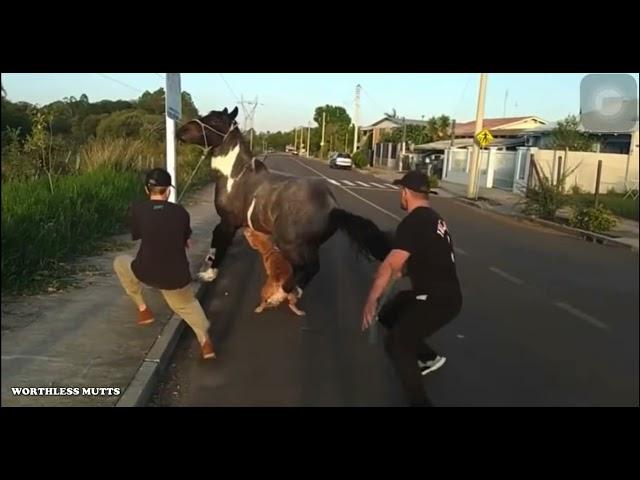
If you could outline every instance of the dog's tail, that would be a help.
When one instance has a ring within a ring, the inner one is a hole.
[[[344,232],[363,255],[370,259],[375,259],[379,261],[384,260],[391,250],[392,244],[392,237],[391,233],[383,231],[377,227],[375,223],[368,219],[354,214],[339,208],[334,208],[330,213],[329,219],[331,226]]]

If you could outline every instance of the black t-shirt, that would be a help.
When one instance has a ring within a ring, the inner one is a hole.
[[[461,291],[456,271],[453,244],[445,222],[436,211],[429,207],[418,207],[403,219],[397,229],[393,248],[407,251],[410,255],[407,261],[407,272],[412,284],[413,289],[416,293],[429,295],[429,300],[436,301],[461,300]]]
[[[167,290],[183,288],[191,282],[191,275],[186,254],[186,241],[191,237],[190,218],[189,213],[181,206],[173,203],[157,200],[147,200],[132,206],[132,240],[142,239],[141,244],[136,257],[132,263],[132,270],[140,281],[152,287]]]

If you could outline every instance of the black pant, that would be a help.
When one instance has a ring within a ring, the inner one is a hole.
[[[448,300],[416,300],[417,293],[413,291],[401,291],[382,306],[379,316],[380,323],[389,329],[388,333],[385,339],[385,348],[401,381],[410,405],[415,406],[431,406],[427,398],[417,360],[425,361],[434,359],[437,355],[423,340],[434,333],[452,320],[459,314],[462,304],[462,299],[456,296]]]

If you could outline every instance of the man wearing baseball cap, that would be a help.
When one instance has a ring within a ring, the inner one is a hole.
[[[142,294],[142,284],[159,289],[172,310],[184,320],[193,330],[201,347],[202,358],[207,359],[216,357],[208,331],[209,322],[191,287],[191,275],[185,249],[190,246],[191,227],[189,213],[180,205],[168,202],[172,186],[171,175],[164,169],[156,168],[147,173],[145,180],[145,189],[150,198],[134,205],[132,209],[132,240],[142,239],[136,258],[126,255],[119,255],[114,261],[114,269],[125,291],[138,307],[138,325],[145,325],[154,321],[154,315],[145,303]]]
[[[402,178],[392,183],[401,187],[401,208],[409,213],[397,227],[393,249],[379,267],[362,315],[362,329],[367,329],[373,321],[380,298],[390,280],[400,275],[405,265],[413,289],[400,292],[382,306],[377,320],[389,330],[385,340],[385,348],[399,376],[411,406],[430,406],[420,375],[438,368],[444,363],[444,358],[436,354],[423,340],[455,318],[460,312],[462,305],[462,296],[456,270],[452,240],[445,222],[436,211],[431,208],[429,199],[430,185],[428,176],[418,171],[410,171]]]

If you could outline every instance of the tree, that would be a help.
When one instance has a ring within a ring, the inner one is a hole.
[[[15,130],[19,130],[19,136],[22,140],[31,132],[32,124],[32,119],[28,112],[32,106],[25,102],[14,103],[5,98],[2,98],[1,118],[0,129],[3,133],[8,128]]]
[[[427,122],[426,129],[427,137],[427,142],[432,142],[442,140],[450,137],[451,120],[448,116],[444,115],[440,115],[439,117],[431,117]]]
[[[563,120],[559,121],[557,125],[551,132],[551,148],[561,150],[567,149],[570,151],[591,151],[594,143],[593,137],[585,133],[578,130],[579,124],[577,117],[573,115],[569,115]]]
[[[99,123],[96,130],[97,138],[101,138],[138,137],[143,126],[145,124],[144,119],[146,112],[139,110],[125,110],[127,111],[116,112],[110,115]]]
[[[440,116],[428,119],[425,126],[421,125],[406,124],[406,142],[418,145],[448,138],[450,134],[451,122],[450,118],[444,114]],[[383,135],[382,142],[395,143],[402,143],[404,128],[401,124],[397,127]]]
[[[315,108],[314,121],[318,124],[320,129],[322,128],[323,113],[326,112],[325,123],[325,142],[331,143],[334,150],[339,145],[343,145],[345,136],[347,135],[352,123],[350,116],[344,108],[340,106],[327,105]]]
[[[108,117],[110,115],[105,113],[106,114],[91,114],[85,117],[81,122],[79,126],[79,133],[81,138],[85,140],[93,136],[95,137],[97,132],[97,128],[101,121]]]
[[[137,102],[137,107],[140,109],[152,114],[160,115],[165,113],[165,91],[163,87],[153,92],[145,91],[139,98]],[[191,119],[198,116],[198,111],[189,92],[184,91],[181,93],[182,109],[182,116],[186,119]]]

